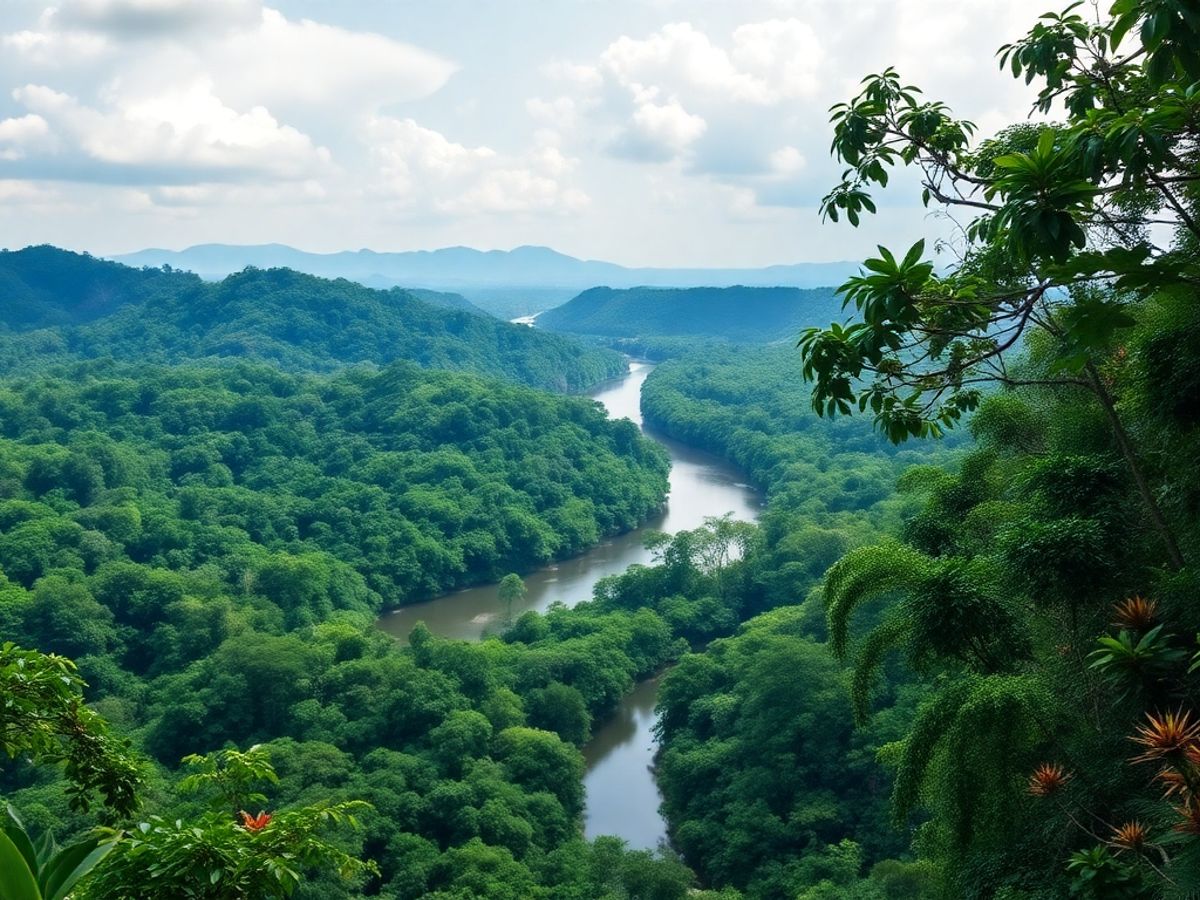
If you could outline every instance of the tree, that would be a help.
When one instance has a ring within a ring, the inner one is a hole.
[[[510,573],[500,580],[498,591],[500,601],[504,609],[504,627],[510,627],[514,621],[513,613],[515,606],[527,596],[527,587],[517,573]]]
[[[862,214],[876,210],[870,189],[886,186],[897,165],[918,169],[925,205],[934,204],[957,224],[953,263],[940,273],[920,241],[902,255],[885,249],[839,289],[857,321],[804,332],[799,343],[805,377],[814,383],[812,406],[824,416],[871,410],[878,428],[894,441],[939,434],[977,406],[983,385],[1052,386],[1086,391],[1099,402],[1173,568],[1183,567],[1183,556],[1121,417],[1104,366],[1121,334],[1136,322],[1146,297],[1157,290],[1194,290],[1199,284],[1200,125],[1200,21],[1188,4],[1155,0],[1116,0],[1105,19],[1088,23],[1074,4],[1061,14],[1045,14],[1023,39],[1000,49],[1000,63],[1028,82],[1039,80],[1038,111],[1066,110],[1062,124],[1015,126],[973,148],[973,123],[954,118],[943,103],[926,100],[893,69],[866,78],[860,95],[833,108],[833,154],[847,165],[842,181],[821,202],[824,216],[858,225]],[[1035,367],[1013,366],[1012,353],[1036,341],[1044,348],[1044,363]]]
[[[544,688],[532,691],[526,697],[526,709],[530,725],[536,728],[554,732],[564,741],[581,746],[586,742],[590,734],[591,717],[582,694],[576,688],[557,682],[552,682]]]
[[[511,727],[499,732],[494,743],[494,754],[511,780],[532,792],[544,791],[554,796],[571,817],[577,816],[582,810],[583,802],[582,778],[583,774],[583,761],[577,749],[561,740],[557,735],[525,727]]]

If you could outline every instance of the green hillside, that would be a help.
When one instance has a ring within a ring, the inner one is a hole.
[[[827,323],[840,317],[841,305],[832,288],[801,289],[782,287],[746,287],[677,289],[644,287],[622,290],[601,287],[585,291],[567,303],[541,314],[536,323],[546,330],[618,338],[638,338],[672,336],[714,337],[740,343],[756,343],[792,338],[804,327]]]
[[[407,288],[408,293],[420,300],[431,305],[470,312],[480,315],[491,316],[492,314],[473,303],[461,294],[456,293],[417,288]]]
[[[284,269],[248,269],[212,284],[188,273],[154,269],[136,269],[47,246],[0,253],[0,372],[28,371],[48,364],[95,358],[173,363],[184,360],[235,358],[269,361],[290,370],[329,371],[345,365],[410,360],[424,367],[471,371],[557,391],[575,391],[623,371],[622,358],[609,351],[583,347],[567,339],[500,322],[468,310],[432,305],[401,289],[373,290],[345,280],[330,281]]]

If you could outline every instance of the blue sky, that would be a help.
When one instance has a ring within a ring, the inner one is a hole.
[[[104,253],[207,242],[283,242],[311,250],[429,248],[460,244],[492,249],[542,243],[575,255],[641,265],[748,265],[858,257],[880,242],[899,245],[946,229],[926,214],[904,181],[887,195],[879,217],[860,230],[820,223],[814,206],[839,171],[828,155],[827,107],[851,94],[860,76],[890,64],[989,132],[1026,114],[1029,92],[997,71],[994,48],[1022,34],[1046,0],[346,0],[66,0],[53,4],[8,0],[0,6],[0,246],[47,242]]]

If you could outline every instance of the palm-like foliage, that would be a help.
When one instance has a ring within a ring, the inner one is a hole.
[[[1097,639],[1098,648],[1089,655],[1091,667],[1110,677],[1125,689],[1137,686],[1145,686],[1150,679],[1161,677],[1184,660],[1188,654],[1182,649],[1172,646],[1170,634],[1163,632],[1163,625],[1159,625],[1140,635],[1123,628],[1116,637],[1104,636]]]
[[[852,698],[856,716],[861,722],[869,715],[872,687],[889,652],[904,649],[910,663],[921,669],[934,669],[950,661],[965,663],[969,670],[991,674],[1006,671],[1026,652],[1019,621],[1010,606],[1000,600],[987,563],[954,558],[936,559],[900,544],[857,549],[841,559],[827,574],[824,591],[832,650],[841,658],[848,657],[851,619],[855,611],[871,600],[895,593],[899,598],[881,624],[868,633],[857,649],[852,685]]]

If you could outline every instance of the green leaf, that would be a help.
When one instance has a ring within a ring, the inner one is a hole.
[[[1050,129],[1045,129],[1040,133],[1037,148],[1037,154],[1040,156],[1047,156],[1051,154],[1053,150],[1056,137],[1055,132]]]
[[[33,873],[37,871],[39,857],[25,829],[24,825],[14,807],[10,803],[7,807],[7,820],[3,824],[2,831],[12,842],[26,861],[28,867]]]
[[[41,887],[45,900],[63,900],[69,893],[78,881],[86,875],[116,847],[116,839],[87,838],[64,849],[51,861],[41,875]]]
[[[925,243],[924,238],[916,242],[909,250],[901,264],[901,269],[907,269],[913,266],[920,260],[924,253]]]
[[[43,900],[34,876],[21,851],[5,832],[0,832],[0,900]]]

